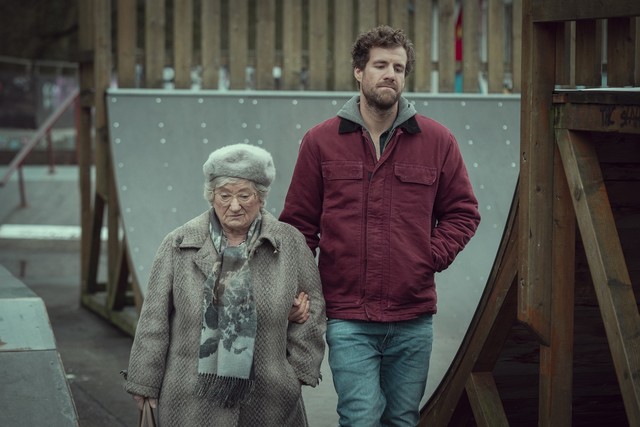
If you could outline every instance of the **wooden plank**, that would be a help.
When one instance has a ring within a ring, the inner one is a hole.
[[[633,34],[635,50],[634,61],[634,86],[640,86],[640,17],[636,17],[633,22]]]
[[[432,1],[428,0],[416,0],[414,4],[414,46],[416,54],[416,58],[414,74],[414,90],[417,92],[429,92],[431,89],[431,77],[433,69],[432,62],[432,24],[433,14]]]
[[[480,47],[479,42],[481,35],[481,19],[480,2],[473,0],[463,0],[462,4],[463,46],[462,68],[463,84],[463,91],[467,93],[475,93],[479,92],[480,57]]]
[[[630,425],[640,425],[640,317],[614,218],[612,213],[594,145],[583,134],[560,129],[556,133],[556,139],[562,158],[565,173],[573,195],[572,199],[600,308],[628,420]]]
[[[391,0],[390,8],[391,12],[391,28],[402,29],[410,39],[409,12],[409,5],[407,0]],[[409,92],[414,90],[414,74],[413,72],[405,77],[405,86],[404,90]]]
[[[553,271],[551,291],[551,319],[550,346],[540,345],[539,404],[539,425],[558,426],[572,425],[573,372],[574,304],[575,262],[575,218],[570,193],[562,167],[562,162],[558,152],[554,158],[554,175],[553,236]]]
[[[358,34],[361,34],[377,26],[377,8],[372,6],[371,0],[358,0]],[[326,1],[322,1],[322,2],[326,4]]]
[[[438,77],[439,83],[438,92],[453,92],[455,88],[455,73],[456,69],[455,60],[455,25],[456,21],[455,10],[455,0],[438,0],[439,39],[438,50]]]
[[[117,5],[117,79],[119,88],[134,88],[136,85],[136,69],[137,33],[137,15],[136,2],[133,0],[118,0]]]
[[[351,66],[351,47],[354,41],[352,20],[353,16],[353,4],[350,0],[337,2],[334,5],[334,17],[333,21],[334,25],[333,38],[334,56],[333,60],[334,68],[333,72],[334,90],[343,91],[353,90],[355,86],[352,67]]]
[[[299,90],[301,86],[302,54],[302,6],[300,1],[296,0],[283,0],[283,88],[287,90]]]
[[[221,22],[221,7],[220,0],[207,0],[201,2],[201,33],[202,85],[203,89],[218,89],[219,72],[221,64],[221,38],[220,34]]]
[[[572,28],[573,22],[565,22],[557,25],[556,41],[555,39],[556,47],[555,51],[556,57],[556,73],[555,82],[557,86],[572,86],[572,69],[573,65],[572,54]]]
[[[329,32],[328,19],[328,8],[326,0],[310,0],[309,8],[310,12],[309,33],[309,89],[314,90],[328,90],[328,72],[329,54],[328,45],[329,41],[328,36]]]
[[[492,427],[509,426],[509,425],[495,381],[491,372],[475,372],[470,375],[467,381],[466,386],[467,395],[469,399],[476,423],[477,427]]]
[[[126,238],[123,238],[120,246],[117,258],[117,268],[114,275],[114,284],[107,289],[107,297],[106,304],[108,312],[119,311],[125,307],[126,303],[126,292],[127,290],[130,272],[129,265],[129,258]]]
[[[271,90],[275,89],[275,84],[273,74],[273,69],[276,64],[275,60],[276,52],[276,0],[263,0],[256,3],[257,10],[256,17],[256,23],[257,27],[256,36],[256,88],[262,90]],[[323,66],[325,68],[326,62]]]
[[[607,86],[612,87],[617,87],[632,86],[634,83],[634,74],[635,52],[634,39],[630,37],[632,26],[631,18],[615,18],[608,20],[607,31]]]
[[[391,18],[390,20],[392,28],[401,29],[408,35],[409,33],[409,5],[407,0],[391,0],[390,3]]]
[[[593,20],[576,21],[576,56],[575,60],[576,64],[575,69],[576,70],[575,81],[576,85],[581,85],[589,87],[599,87],[602,83],[601,69],[602,57],[602,22]]]
[[[165,4],[164,0],[147,0],[145,4],[145,83],[145,87],[150,88],[163,88],[163,71],[165,64],[165,33],[166,29],[165,16]]]
[[[390,4],[390,0],[377,0],[377,25],[390,25],[390,10],[389,12]]]
[[[91,227],[93,215],[92,198],[92,183],[91,179],[93,163],[92,136],[92,124],[94,97],[86,94],[93,94],[94,82],[94,72],[93,61],[79,62],[79,70],[80,100],[79,104],[78,129],[76,148],[78,156],[80,209],[81,241],[80,246],[80,263],[81,295],[89,292],[88,279],[91,258],[89,254],[92,240]],[[94,48],[93,2],[78,2],[78,45],[80,52],[93,52]]]
[[[484,292],[470,325],[469,330],[456,357],[452,362],[449,372],[440,384],[438,393],[434,395],[421,412],[420,426],[443,426],[448,425],[460,400],[468,378],[472,371],[489,371],[493,368],[504,342],[516,319],[516,295],[517,289],[516,278],[518,267],[518,212],[517,197],[514,197],[502,240]]]
[[[603,3],[603,0],[564,0],[560,2],[556,0],[536,0],[532,5],[532,18],[533,22],[543,22],[566,21],[592,19],[600,19],[612,17],[640,16],[640,2],[624,0],[609,0]]]
[[[489,30],[487,35],[488,41],[488,89],[489,93],[502,93],[504,90],[504,48],[505,44],[504,23],[504,2],[501,0],[488,0],[488,26]]]
[[[556,127],[564,129],[605,132],[622,132],[632,134],[640,134],[640,104],[634,105],[616,105],[567,103],[557,107],[558,111],[556,115]]]
[[[248,0],[234,0],[229,9],[229,72],[230,88],[238,90],[246,88],[246,70],[248,63]]]
[[[555,28],[553,24],[543,24],[533,25],[530,14],[532,0],[524,0],[523,5],[523,87],[521,105],[521,126],[520,199],[520,216],[519,233],[522,237],[520,241],[519,273],[518,318],[537,336],[541,343],[548,344],[550,339],[550,297],[552,238],[553,176],[553,158],[554,150],[551,108],[555,73]]]
[[[174,81],[175,88],[180,89],[187,89],[191,88],[191,71],[193,63],[193,29],[194,25],[193,18],[193,0],[174,0],[173,19],[174,17],[173,34],[173,46],[175,78]]]
[[[522,52],[521,48],[522,44],[522,0],[512,0],[512,70],[513,92],[516,93],[521,93],[522,71]]]

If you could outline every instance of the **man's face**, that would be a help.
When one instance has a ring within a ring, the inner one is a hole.
[[[398,101],[404,88],[405,82],[405,71],[407,60],[407,55],[404,47],[386,48],[375,47],[370,50],[369,55],[369,59],[364,69],[354,68],[354,74],[355,78],[360,84],[360,93],[365,99],[369,105],[381,110],[387,110],[393,107]]]

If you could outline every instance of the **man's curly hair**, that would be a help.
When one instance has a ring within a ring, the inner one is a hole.
[[[376,47],[383,48],[391,48],[400,47],[404,48],[407,54],[407,61],[405,69],[405,76],[407,76],[413,68],[415,61],[415,53],[413,45],[402,29],[395,29],[386,25],[382,25],[372,29],[360,35],[352,46],[352,68],[363,70],[369,59],[369,54],[371,49]]]

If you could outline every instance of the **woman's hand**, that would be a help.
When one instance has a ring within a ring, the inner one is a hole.
[[[149,398],[142,396],[133,394],[133,398],[136,402],[138,409],[141,410],[143,409],[144,401],[145,399],[149,399],[149,401],[151,408],[156,408],[157,406],[157,399],[153,398]]]
[[[307,321],[309,317],[310,305],[309,295],[302,291],[294,300],[293,304],[288,317],[288,321],[299,323],[303,323]]]

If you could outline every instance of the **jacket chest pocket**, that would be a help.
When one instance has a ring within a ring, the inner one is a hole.
[[[324,183],[324,210],[339,209],[343,209],[347,210],[356,209],[361,209],[362,204],[364,175],[364,167],[362,162],[358,161],[331,161],[322,163],[322,172]]]
[[[438,172],[437,168],[417,164],[401,163],[394,163],[394,177],[392,187],[392,197],[393,201],[392,205],[397,212],[406,215],[414,215],[431,217],[437,189],[437,180]]]

